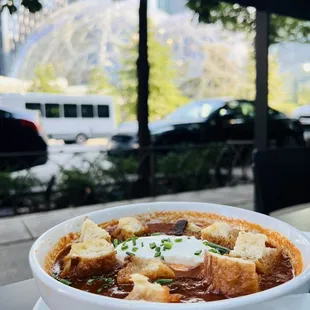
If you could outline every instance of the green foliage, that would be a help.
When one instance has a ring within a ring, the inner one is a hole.
[[[42,4],[37,0],[22,0],[21,5],[25,7],[27,9],[32,13],[35,13],[41,10],[42,8]],[[17,12],[17,8],[14,4],[14,0],[10,0],[6,2],[8,3],[2,4],[2,12],[4,9],[8,9],[11,15]]]
[[[96,203],[95,194],[96,183],[93,177],[91,170],[86,172],[76,169],[63,171],[58,189],[60,196],[57,203],[63,206],[68,206],[72,205],[74,206],[78,206],[90,204],[87,202]]]
[[[269,96],[268,100],[271,107],[278,107],[286,101],[286,94],[284,86],[284,80],[285,76],[281,75],[278,60],[276,55],[269,55],[269,79],[268,77],[269,85]],[[243,73],[240,79],[240,87],[238,92],[237,97],[249,99],[254,101],[256,92],[255,85],[255,77],[256,79],[255,70],[255,66],[254,51],[252,51],[249,57]]]
[[[150,119],[157,119],[173,111],[178,107],[184,104],[188,100],[181,93],[175,84],[176,72],[174,69],[172,61],[171,51],[168,46],[160,44],[156,38],[155,33],[149,30],[149,39],[148,43],[149,47],[149,60],[150,68],[149,91],[149,109]],[[137,45],[137,39],[135,36],[124,50],[123,55],[126,55],[123,61],[122,69],[119,73],[119,82],[116,88],[117,93],[122,96],[124,103],[123,107],[129,116],[133,116],[136,114],[137,94],[137,84],[136,61],[138,56]]]
[[[220,2],[216,0],[200,1],[202,0],[188,0],[187,6],[198,15],[199,22],[208,23],[221,23],[225,29],[236,31],[243,31],[252,36],[252,38],[255,28],[255,9],[249,7],[247,8],[234,4],[235,5]],[[284,41],[292,41],[306,43],[310,42],[310,21],[302,21],[288,17],[277,15],[271,15],[270,32],[270,43],[272,44]]]
[[[190,97],[196,99],[228,96],[235,97],[239,90],[242,72],[235,60],[230,57],[230,48],[223,44],[219,43],[210,43],[205,46],[204,51],[205,55],[205,60],[202,65],[203,68],[201,76],[190,79],[182,84],[182,89],[185,94]]]
[[[38,65],[35,70],[35,75],[31,86],[28,91],[33,92],[38,92],[57,93],[61,93],[63,92],[61,88],[57,85],[57,77],[53,65],[49,64],[45,65]]]
[[[309,104],[310,102],[310,85],[309,83],[300,87],[299,98],[299,103],[302,105]]]
[[[111,87],[112,89],[111,83],[110,85],[109,80],[106,76],[103,70],[99,68],[93,68],[90,72],[88,82],[88,93],[90,94],[94,94],[98,95],[103,94],[107,94],[111,92]]]

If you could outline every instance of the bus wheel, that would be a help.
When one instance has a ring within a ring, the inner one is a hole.
[[[86,135],[82,134],[78,134],[76,138],[76,143],[79,144],[85,144],[88,139]]]

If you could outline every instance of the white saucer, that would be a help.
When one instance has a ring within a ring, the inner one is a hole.
[[[40,298],[37,302],[33,309],[34,310],[50,310],[44,302],[42,298]]]

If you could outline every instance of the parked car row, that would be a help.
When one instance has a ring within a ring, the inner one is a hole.
[[[150,123],[150,130],[153,146],[164,146],[200,144],[206,144],[212,142],[222,142],[230,140],[253,141],[254,135],[254,125],[255,107],[252,101],[237,99],[238,100],[226,99],[207,99],[190,103],[178,109],[161,121]],[[268,136],[270,140],[275,142],[277,146],[304,145],[303,128],[299,120],[288,118],[289,117],[269,107],[268,112]],[[129,123],[120,127],[118,133],[112,136],[109,147],[110,154],[116,153],[120,150],[138,148],[137,127],[137,123]]]

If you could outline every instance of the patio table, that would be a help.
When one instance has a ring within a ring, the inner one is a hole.
[[[33,279],[23,281],[13,284],[1,287],[0,288],[0,310],[32,310],[40,297],[38,290]],[[305,233],[310,237],[310,231]],[[309,303],[309,310],[310,308],[310,301]]]

